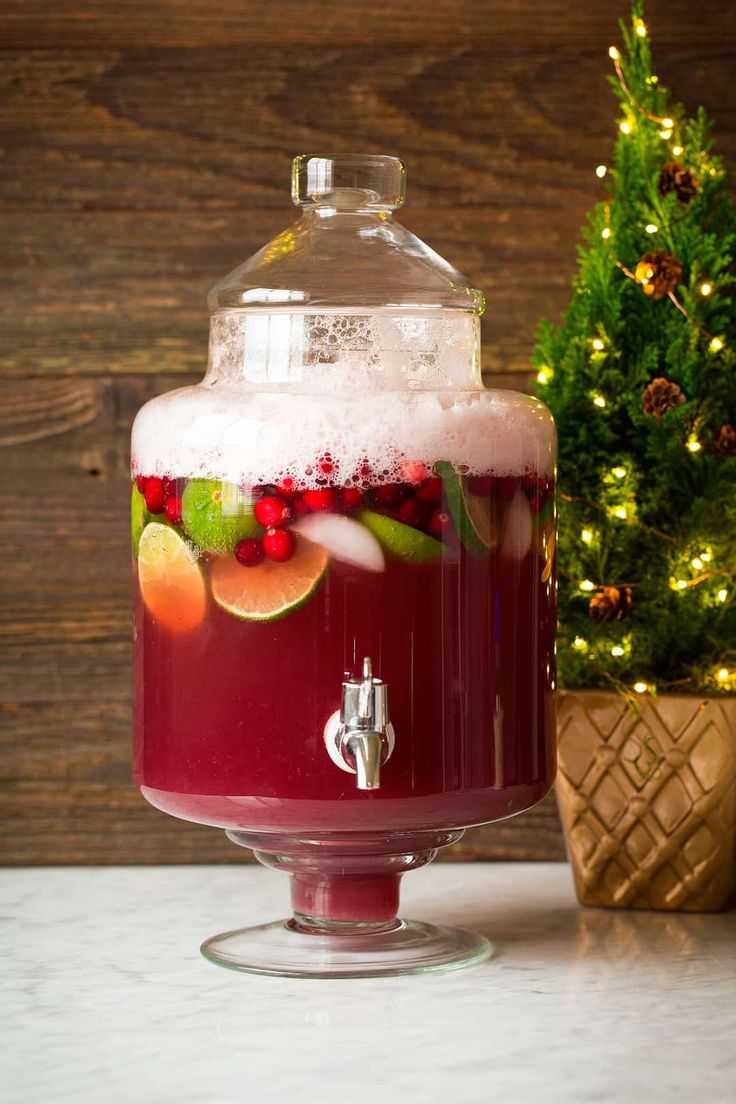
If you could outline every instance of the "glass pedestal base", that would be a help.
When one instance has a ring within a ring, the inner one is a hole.
[[[342,930],[312,930],[295,918],[217,935],[202,943],[201,954],[216,964],[248,973],[299,978],[345,978],[397,976],[458,969],[479,964],[489,958],[493,951],[492,945],[484,937],[464,930],[412,921],[398,920],[389,925],[379,926],[354,924],[337,926]]]
[[[482,963],[492,954],[491,944],[483,937],[461,929],[398,919],[399,885],[403,874],[431,862],[438,849],[459,840],[463,830],[401,832],[344,836],[284,836],[231,830],[226,835],[238,845],[252,848],[259,862],[290,875],[293,918],[216,935],[202,943],[201,951],[208,960],[231,969],[263,975],[312,978],[342,978],[395,976],[456,969]]]

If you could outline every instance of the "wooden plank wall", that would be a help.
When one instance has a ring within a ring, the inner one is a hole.
[[[289,162],[293,153],[371,149],[401,153],[409,165],[409,198],[404,221],[489,293],[484,365],[493,380],[524,386],[536,321],[564,306],[579,221],[601,190],[592,168],[608,157],[614,131],[606,52],[626,4],[607,0],[384,0],[56,0],[5,0],[0,13],[0,218],[2,222],[0,464],[3,547],[0,686],[3,859],[6,863],[228,861],[241,857],[219,832],[178,823],[146,807],[129,782],[128,431],[135,409],[150,396],[196,377],[205,365],[205,288],[290,221]],[[692,106],[703,101],[717,119],[720,149],[736,156],[736,8],[726,0],[651,0],[648,17],[657,42],[661,76]],[[562,857],[555,807],[549,802],[506,825],[474,831],[454,857]]]

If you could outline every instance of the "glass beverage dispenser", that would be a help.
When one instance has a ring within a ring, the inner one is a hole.
[[[296,158],[292,193],[302,218],[211,289],[210,363],[202,383],[155,398],[137,414],[132,442],[135,624],[135,775],[145,798],[158,809],[191,821],[222,827],[235,843],[254,849],[260,861],[291,875],[292,919],[215,936],[202,945],[206,957],[232,968],[293,976],[349,976],[412,973],[479,962],[491,952],[487,940],[464,931],[397,919],[399,878],[460,838],[465,827],[512,816],[536,803],[554,780],[555,432],[549,412],[533,397],[485,389],[480,376],[479,320],[485,301],[465,278],[393,219],[404,198],[405,169],[396,157],[358,156]]]

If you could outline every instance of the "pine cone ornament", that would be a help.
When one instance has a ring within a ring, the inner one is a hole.
[[[736,456],[736,428],[728,424],[724,424],[719,429],[714,440],[713,446],[716,453],[723,458],[728,458]]]
[[[685,397],[678,385],[664,378],[659,377],[651,381],[643,392],[643,412],[659,419],[666,413],[685,402]]]
[[[687,205],[697,192],[697,182],[693,173],[678,162],[672,161],[665,164],[661,170],[658,183],[658,188],[660,195],[665,196],[674,191],[679,202]]]
[[[656,300],[660,300],[668,296],[678,284],[682,275],[682,264],[670,253],[665,250],[657,250],[646,253],[636,266],[635,276],[645,294],[651,296]]]
[[[633,606],[632,587],[599,586],[591,597],[588,608],[589,616],[596,622],[606,622],[612,620],[621,620],[630,612]]]

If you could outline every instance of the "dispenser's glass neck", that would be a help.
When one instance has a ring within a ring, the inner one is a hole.
[[[332,157],[301,156],[294,159],[292,177],[292,199],[296,206],[343,212],[380,212],[389,217],[391,212],[404,204],[405,193],[405,167],[400,159],[388,156],[351,154]]]

